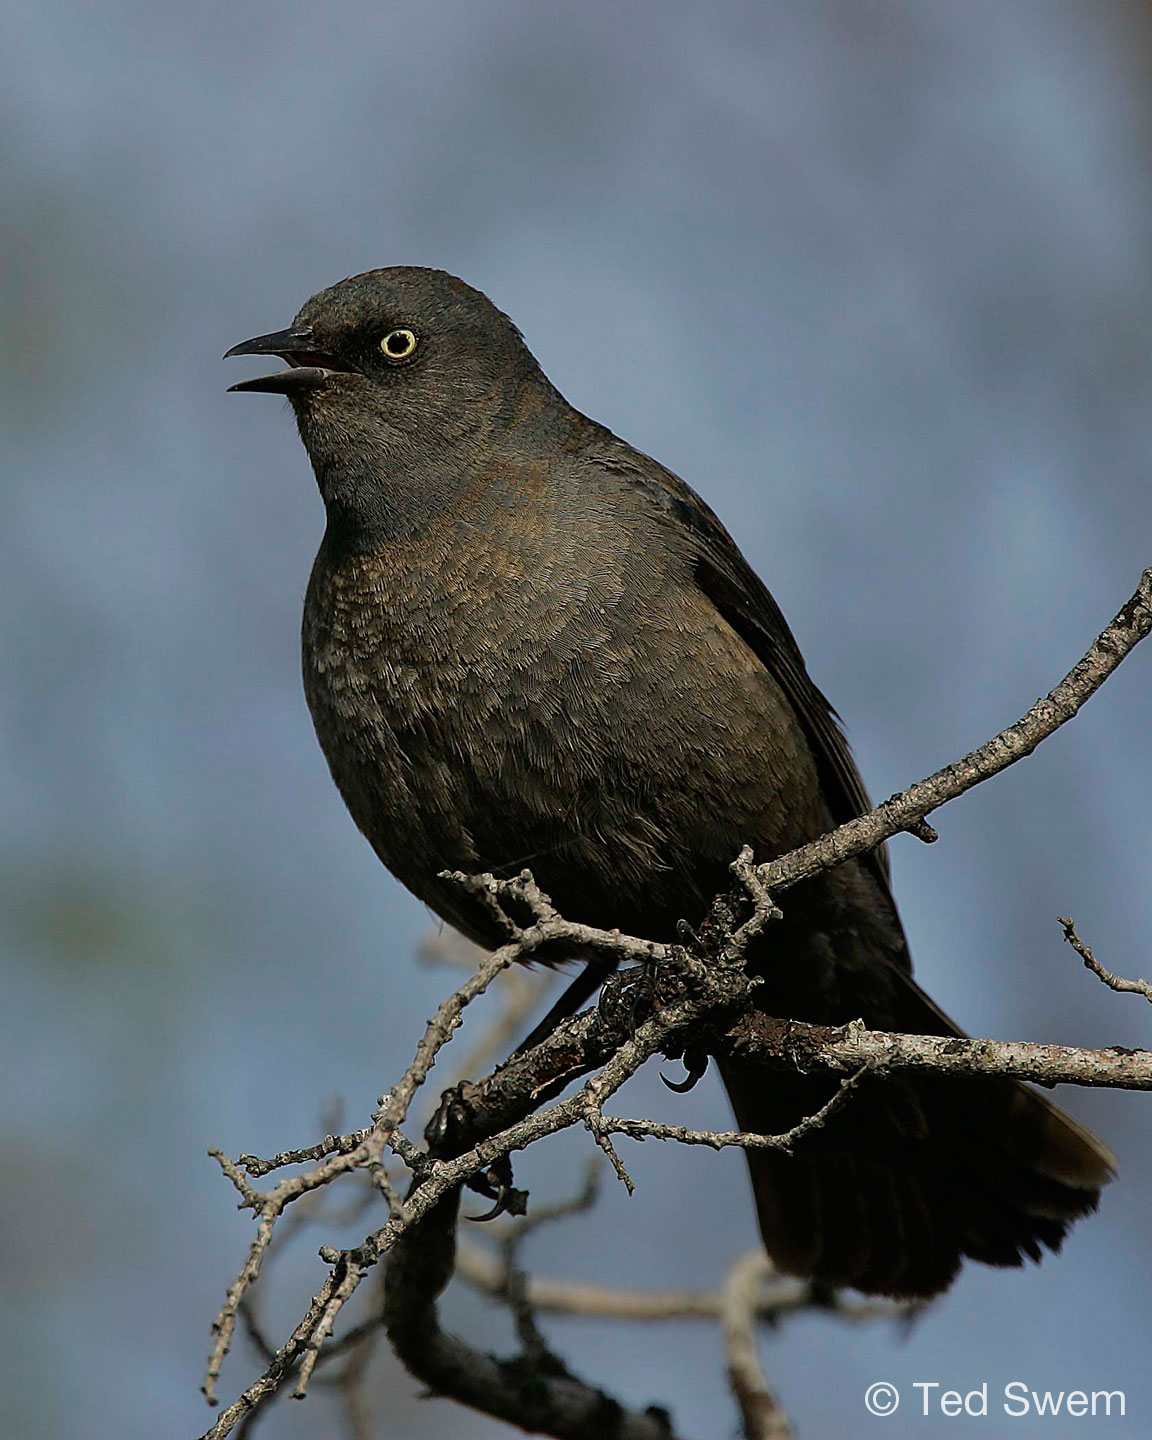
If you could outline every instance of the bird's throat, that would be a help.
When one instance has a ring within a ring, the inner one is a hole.
[[[298,423],[326,509],[330,542],[346,553],[364,553],[385,544],[413,538],[439,519],[472,480],[476,465],[473,447],[456,440],[436,447],[414,445],[406,435],[381,423],[364,423],[367,417],[326,412],[322,406],[297,406]]]

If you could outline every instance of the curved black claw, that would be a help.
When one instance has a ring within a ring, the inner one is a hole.
[[[511,1197],[517,1193],[510,1185],[500,1184],[494,1204],[489,1211],[480,1214],[465,1217],[473,1223],[484,1223],[495,1219],[509,1211]]]
[[[691,1091],[708,1070],[709,1056],[701,1051],[686,1051],[683,1057],[683,1062],[687,1071],[685,1079],[679,1082],[671,1081],[660,1071],[660,1079],[674,1093],[683,1094]]]
[[[514,1187],[512,1165],[509,1157],[505,1156],[498,1159],[482,1173],[474,1175],[466,1182],[467,1187],[477,1193],[493,1199],[495,1203],[490,1211],[466,1218],[481,1223],[492,1220],[505,1213],[516,1216],[524,1216],[527,1212],[528,1192]]]
[[[503,1181],[497,1183],[495,1190],[495,1203],[490,1211],[466,1218],[474,1222],[483,1223],[492,1220],[503,1214],[519,1217],[527,1215],[529,1193]],[[491,1187],[483,1188],[479,1185],[471,1185],[480,1193],[493,1194]]]

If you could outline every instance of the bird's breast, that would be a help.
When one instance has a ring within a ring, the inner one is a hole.
[[[444,869],[514,873],[527,865],[567,915],[658,933],[682,914],[695,914],[726,878],[726,867],[744,841],[778,844],[786,830],[816,823],[781,788],[816,788],[803,735],[764,668],[669,556],[658,564],[617,543],[602,517],[597,535],[558,527],[539,545],[523,527],[514,535],[445,532],[436,543],[339,558],[322,548],[309,585],[303,635],[305,688],[315,727],[336,783],[354,819],[386,865],[421,898],[459,925],[438,875]]]
[[[434,877],[441,869],[518,869],[545,851],[555,853],[599,801],[615,728],[607,711],[632,661],[612,613],[625,586],[602,559],[594,581],[569,559],[557,570],[549,557],[495,542],[469,546],[458,532],[454,544],[429,547],[421,554],[384,553],[336,559],[322,549],[309,586],[303,628],[303,681],[318,737],[336,783],[356,822],[389,868],[428,902],[443,910]]]

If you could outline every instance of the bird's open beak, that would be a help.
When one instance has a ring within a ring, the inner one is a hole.
[[[299,325],[253,338],[234,346],[226,352],[224,358],[247,355],[273,355],[285,359],[291,369],[241,382],[229,387],[229,391],[270,393],[286,395],[298,394],[324,385],[334,373],[356,373],[356,367],[316,346],[310,325]]]

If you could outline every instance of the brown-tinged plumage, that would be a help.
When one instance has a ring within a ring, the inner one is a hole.
[[[387,867],[436,912],[483,945],[499,943],[487,914],[438,877],[443,869],[513,873],[527,865],[566,917],[657,939],[672,938],[678,918],[701,918],[743,843],[770,859],[862,811],[868,799],[830,706],[811,681],[783,616],[716,516],[683,481],[568,405],[543,375],[511,321],[477,291],[438,270],[395,267],[352,277],[310,299],[290,329],[244,343],[229,353],[282,355],[290,369],[233,388],[288,394],[327,509],[327,527],[308,588],[303,627],[304,685],[318,737],[349,812]],[[948,1286],[965,1256],[1007,1266],[1058,1247],[1070,1221],[1093,1210],[1114,1162],[1097,1140],[1037,1094],[1010,1081],[874,1078],[791,1158],[767,1151],[748,1152],[764,1244],[782,1270],[889,1296],[929,1296]],[[758,1001],[772,1015],[919,1033],[960,1033],[917,987],[881,853],[845,864],[788,891],[784,921],[770,927],[749,963],[765,978]],[[835,1081],[726,1065],[722,1071],[741,1128],[774,1134],[827,1100]]]

